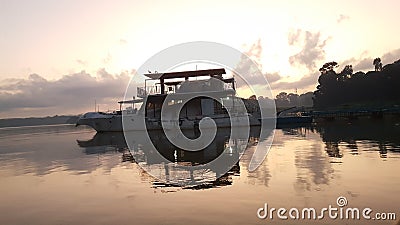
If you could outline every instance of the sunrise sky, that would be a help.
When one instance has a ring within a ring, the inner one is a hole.
[[[52,115],[57,114],[76,114],[91,110],[95,98],[103,110],[114,109],[119,106],[114,102],[122,98],[126,86],[134,71],[147,59],[158,52],[173,45],[191,41],[212,41],[231,46],[247,53],[262,64],[262,69],[276,95],[281,91],[294,92],[297,87],[299,93],[314,90],[318,79],[318,68],[326,61],[336,61],[342,66],[352,64],[355,71],[361,70],[366,71],[373,69],[372,58],[381,57],[384,65],[390,63],[400,58],[399,35],[400,37],[399,15],[400,1],[389,1],[267,1],[146,1],[106,1],[40,0],[36,1],[14,0],[0,0],[0,118]]]

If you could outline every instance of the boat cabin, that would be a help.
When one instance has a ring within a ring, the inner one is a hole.
[[[182,99],[185,99],[185,94],[195,94],[199,96],[192,99],[184,105],[180,113],[180,118],[185,118],[191,120],[200,119],[205,116],[223,115],[227,115],[226,105],[234,105],[235,87],[235,83],[234,78],[224,79],[222,74],[226,74],[225,69],[216,69],[189,71],[162,73],[152,73],[144,74],[148,79],[145,80],[145,87],[137,87],[137,96],[141,98],[146,98],[145,114],[148,119],[161,120],[161,109],[164,104],[168,107],[176,107],[182,103]],[[205,96],[201,96],[201,93],[213,92],[213,96],[220,97],[221,101],[228,102],[223,105],[214,99]],[[165,102],[167,95],[173,95],[173,100],[169,102]]]

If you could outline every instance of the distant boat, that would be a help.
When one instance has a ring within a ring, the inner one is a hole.
[[[294,125],[305,125],[310,124],[313,122],[313,118],[309,115],[305,115],[305,113],[300,111],[297,107],[293,107],[286,109],[277,113],[277,117],[276,121],[277,123],[277,127],[283,126]]]
[[[277,126],[280,125],[297,124],[310,124],[313,122],[313,118],[309,116],[290,116],[286,117],[278,117],[277,120]]]

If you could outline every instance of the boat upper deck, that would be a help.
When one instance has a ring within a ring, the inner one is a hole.
[[[137,87],[137,97],[143,98],[149,95],[169,94],[174,93],[180,93],[198,91],[222,91],[232,89],[234,90],[235,88],[234,78],[223,79],[222,75],[226,73],[224,68],[220,68],[218,69],[199,70],[191,71],[172,72],[164,73],[152,73],[144,74],[148,79],[145,80],[145,87]],[[204,77],[209,75],[210,79],[214,78],[222,81],[224,83],[217,84],[214,82],[209,82],[206,80],[189,80],[189,78],[194,77]],[[147,82],[152,80],[158,82],[152,85],[148,85]],[[167,79],[171,79],[171,81],[164,81]]]

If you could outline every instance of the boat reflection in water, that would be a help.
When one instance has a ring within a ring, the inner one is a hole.
[[[102,133],[96,133],[91,140],[77,140],[79,146],[84,149],[84,153],[89,155],[94,154],[103,154],[109,152],[118,152],[122,154],[122,162],[134,162],[133,157],[126,144],[123,132],[106,132]]]
[[[106,132],[96,133],[92,139],[88,140],[77,140],[79,146],[83,148],[86,154],[100,154],[109,151],[118,152],[122,154],[122,162],[130,161],[138,164],[142,168],[151,173],[157,173],[157,176],[168,182],[153,181],[153,187],[178,186],[185,182],[184,188],[195,189],[201,189],[224,186],[232,184],[232,176],[238,176],[240,172],[239,160],[246,148],[258,143],[260,139],[260,126],[251,127],[248,137],[246,132],[236,132],[233,135],[230,128],[218,128],[214,140],[205,148],[198,151],[188,151],[178,148],[170,142],[162,130],[153,130],[148,132],[151,143],[146,142],[145,133],[137,131],[126,132],[126,135],[131,135],[134,137],[129,149],[123,132]],[[218,171],[200,167],[193,169],[189,166],[194,166],[205,165],[218,157],[223,159],[225,164],[230,166],[225,174],[218,174]],[[184,130],[183,133],[187,138],[192,139],[198,138],[200,134],[197,129],[191,130]],[[267,136],[272,135],[272,130],[264,131]],[[157,152],[148,149],[153,149],[153,145]],[[179,183],[179,178],[185,181]],[[165,163],[166,159],[172,163]]]
[[[321,123],[312,126],[298,127],[285,126],[277,129],[274,142],[268,159],[276,160],[263,163],[254,173],[250,173],[246,170],[252,155],[253,146],[264,139],[259,137],[260,133],[259,127],[253,127],[250,131],[250,138],[237,136],[231,138],[233,143],[229,143],[230,137],[230,129],[219,129],[213,142],[203,151],[193,152],[188,152],[175,147],[169,142],[161,131],[153,131],[148,135],[152,137],[152,143],[141,143],[144,139],[138,138],[131,151],[128,148],[122,132],[98,133],[89,141],[78,141],[79,146],[83,147],[86,154],[100,154],[109,151],[117,151],[121,154],[122,160],[134,162],[145,168],[150,166],[153,171],[157,171],[167,177],[185,174],[186,178],[192,179],[192,184],[184,188],[210,188],[231,185],[233,176],[244,176],[244,179],[249,179],[249,183],[262,183],[268,186],[268,181],[271,177],[270,172],[272,164],[285,164],[279,160],[286,160],[294,157],[296,168],[302,172],[297,177],[306,180],[314,176],[316,184],[321,185],[321,181],[328,182],[335,173],[339,173],[334,164],[343,163],[347,166],[351,163],[369,161],[375,152],[381,160],[396,160],[392,157],[397,157],[400,152],[400,128],[400,120],[341,121]],[[179,165],[196,165],[206,163],[220,155],[232,161],[234,166],[225,174],[216,174],[212,171],[189,171],[179,170]],[[144,154],[143,149],[149,148],[153,143],[157,148],[160,154],[169,160],[172,164],[164,164],[158,153],[150,154]],[[162,182],[154,181],[153,187],[175,186]],[[195,131],[184,133],[189,137],[196,136]],[[246,148],[248,149],[241,159],[240,164],[236,162]],[[282,154],[287,158],[280,158],[276,155]],[[273,131],[267,131],[267,135],[272,135]],[[254,181],[253,177],[261,182]]]
[[[129,149],[126,143],[123,132],[96,133],[92,139],[84,141],[78,140],[79,146],[84,148],[85,154],[101,154],[109,151],[120,152],[123,162],[130,161],[138,164],[148,172],[162,174],[163,179],[168,181],[168,177],[175,177],[180,176],[184,179],[190,179],[189,185],[185,188],[204,188],[224,186],[232,184],[232,176],[240,175],[240,168],[238,161],[245,149],[255,145],[266,138],[260,138],[260,127],[251,127],[249,137],[243,137],[239,134],[231,135],[229,128],[219,128],[215,138],[211,144],[201,151],[186,151],[178,148],[169,142],[164,133],[160,130],[148,131],[152,143],[143,142],[147,140],[136,133],[136,138],[132,144],[133,148]],[[277,132],[285,136],[296,136],[310,141],[315,135],[309,134],[319,134],[324,144],[325,156],[321,155],[321,159],[328,157],[336,160],[329,162],[341,162],[341,158],[346,154],[358,155],[363,151],[376,151],[380,158],[386,158],[389,152],[400,153],[400,136],[396,135],[400,133],[400,120],[359,121],[341,121],[322,123],[316,125],[299,127],[287,126],[278,128]],[[219,156],[229,160],[233,166],[226,174],[217,174],[213,171],[207,170],[188,171],[178,166],[201,165],[209,162]],[[247,152],[245,157],[241,159],[240,165],[246,167],[250,160],[252,152]],[[196,138],[199,134],[194,130],[187,130],[183,133],[189,138]],[[157,187],[162,186],[174,186],[174,183],[153,181],[153,185]],[[272,147],[272,151],[279,149],[279,144],[282,138],[279,134]],[[151,149],[154,144],[158,152],[145,151]],[[306,148],[304,154],[312,155],[312,151]],[[272,130],[263,132],[268,136],[272,135]],[[162,157],[170,161],[170,164],[165,164]]]

